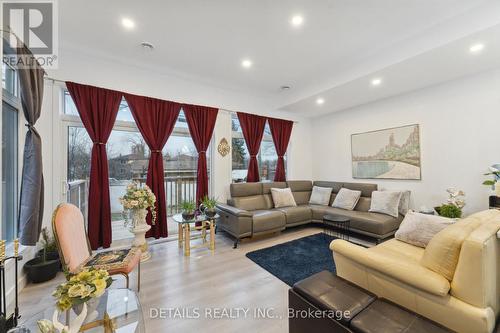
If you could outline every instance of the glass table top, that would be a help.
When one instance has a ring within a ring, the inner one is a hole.
[[[215,216],[208,218],[205,214],[201,214],[194,217],[193,219],[189,220],[185,220],[182,216],[182,214],[176,214],[172,217],[175,222],[180,224],[185,223],[190,224],[188,223],[193,223],[206,221],[210,219],[210,220],[219,218],[219,216],[217,213]]]
[[[108,289],[99,299],[97,307],[97,317],[91,318],[88,317],[83,324],[83,326],[94,323],[99,321],[108,320],[112,327],[112,332],[121,333],[141,333],[145,332],[143,315],[140,303],[135,292],[128,289]],[[44,319],[52,320],[53,313],[56,305],[52,305],[21,323],[21,327],[28,329],[32,333],[39,333],[37,321]],[[97,325],[84,331],[90,333],[97,333],[108,332],[103,325]],[[59,321],[65,325],[66,320],[66,312],[59,313]],[[70,309],[70,321],[76,317],[76,314]]]

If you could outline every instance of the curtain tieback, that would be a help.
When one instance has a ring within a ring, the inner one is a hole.
[[[250,155],[250,158],[256,158],[258,156],[256,155]]]
[[[284,155],[278,155],[278,158],[284,158]]]
[[[161,150],[151,150],[152,153],[160,153],[163,151]]]
[[[198,153],[200,154],[201,153],[206,153],[206,151],[199,151]]]
[[[105,145],[105,143],[99,142],[93,142],[94,145]]]
[[[35,126],[28,123],[27,123],[24,125],[30,129],[36,129],[33,127]]]

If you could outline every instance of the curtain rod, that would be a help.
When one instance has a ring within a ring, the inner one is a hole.
[[[45,77],[44,75],[44,79],[55,82],[64,83],[65,85],[66,81],[58,79],[53,78],[46,75]],[[220,111],[231,113],[236,113],[241,111],[236,111],[223,108],[219,108],[219,112]],[[293,124],[294,122],[296,124],[300,122],[293,120]]]

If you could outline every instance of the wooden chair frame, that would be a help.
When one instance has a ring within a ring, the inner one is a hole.
[[[64,270],[68,270],[64,256],[63,252],[62,252],[55,222],[56,217],[59,210],[62,204],[59,204],[54,211],[52,215],[52,227],[54,238],[56,242],[58,250],[62,265]],[[124,272],[118,272],[114,273],[110,273],[110,275],[121,275],[125,278],[126,282],[126,288],[129,289],[129,285],[130,279],[128,274]],[[137,292],[140,292],[140,287],[141,277],[140,279],[141,271],[140,267],[141,265],[140,259],[137,266],[137,273],[138,277],[137,282]],[[87,248],[89,253],[89,257],[91,257],[93,252],[90,243],[87,232],[84,225],[86,242],[87,244]]]

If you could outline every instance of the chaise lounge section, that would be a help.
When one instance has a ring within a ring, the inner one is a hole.
[[[378,184],[338,182],[298,180],[296,181],[260,183],[237,183],[229,185],[231,197],[226,204],[217,204],[217,211],[220,216],[218,227],[233,236],[236,240],[234,246],[236,247],[240,239],[256,236],[262,234],[279,232],[287,228],[310,223],[323,223],[323,217],[326,213],[344,216],[350,218],[350,230],[354,232],[375,238],[377,242],[392,236],[398,228],[403,218],[402,214],[397,218],[383,214],[369,212],[371,201],[372,192],[378,189]],[[361,191],[361,197],[353,211],[330,207],[341,188]],[[271,193],[271,188],[287,188],[291,189],[297,206],[280,208],[275,208]],[[313,186],[333,188],[328,206],[309,204]]]

